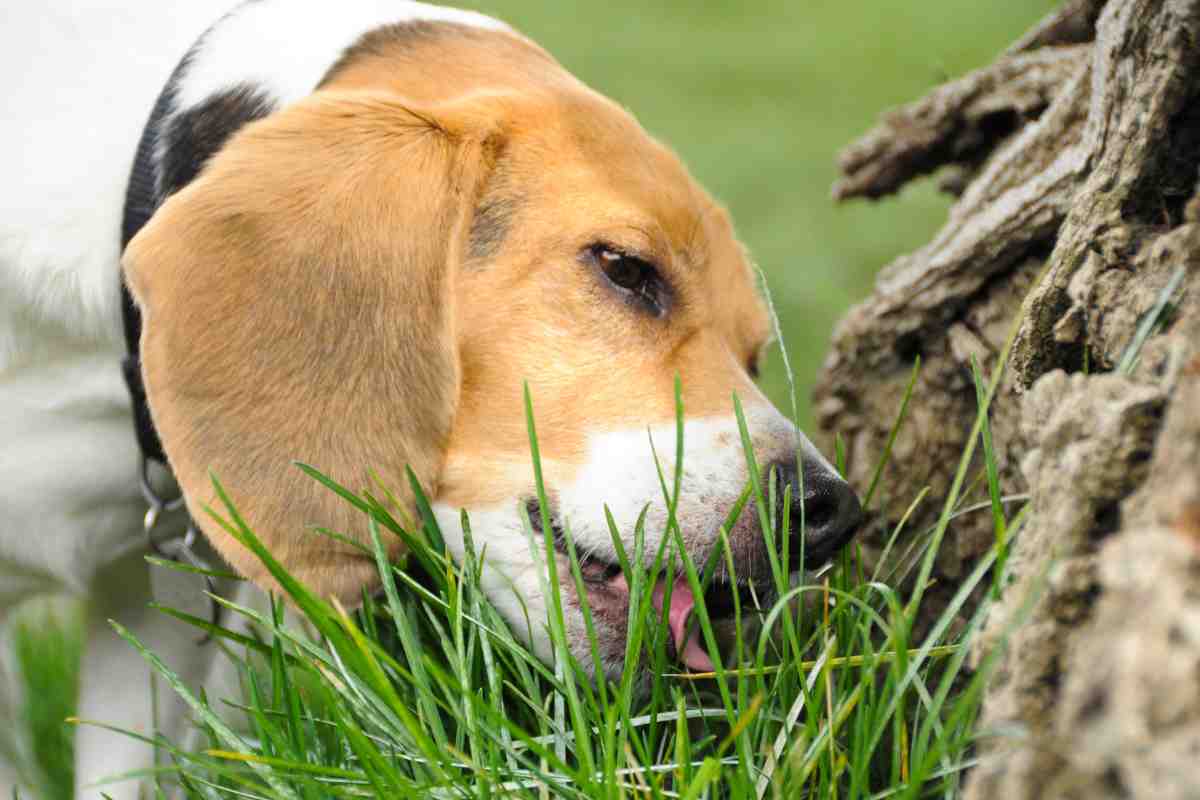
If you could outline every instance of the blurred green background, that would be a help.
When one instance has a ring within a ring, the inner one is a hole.
[[[850,305],[868,294],[878,268],[928,240],[944,218],[948,202],[926,181],[883,208],[859,201],[838,207],[829,200],[837,151],[872,126],[881,110],[917,99],[932,86],[986,63],[1057,3],[1050,0],[758,0],[753,1],[617,0],[594,3],[549,3],[530,0],[482,0],[464,3],[503,19],[537,40],[585,82],[631,109],[649,131],[675,148],[695,175],[732,213],[740,235],[768,277],[796,377],[802,425],[809,422],[809,395],[833,326]],[[763,387],[782,409],[791,403],[777,348],[764,366]]]

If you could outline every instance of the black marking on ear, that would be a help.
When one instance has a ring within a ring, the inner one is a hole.
[[[468,239],[469,258],[474,259],[483,259],[493,257],[499,250],[510,229],[518,204],[514,198],[507,196],[486,197],[476,209],[469,232]]]
[[[247,83],[215,93],[200,103],[170,117],[159,135],[158,192],[160,201],[192,181],[211,157],[217,153],[234,133],[244,125],[267,116],[275,110],[276,103],[267,92]]]

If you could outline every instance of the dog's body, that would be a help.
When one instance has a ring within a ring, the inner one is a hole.
[[[130,628],[192,683],[213,679],[212,648],[197,647],[192,633],[145,608],[151,596],[204,613],[194,581],[147,567],[130,400],[121,376],[121,223],[133,157],[155,99],[152,217],[125,252],[125,274],[145,321],[141,345],[151,412],[191,510],[226,559],[252,578],[269,583],[242,550],[203,517],[213,468],[285,564],[320,591],[352,600],[372,582],[373,564],[300,530],[315,523],[361,535],[360,523],[286,466],[291,459],[308,461],[353,485],[371,468],[399,487],[407,465],[430,487],[452,550],[463,552],[456,516],[465,507],[488,546],[487,586],[517,629],[545,603],[523,526],[532,497],[520,397],[528,378],[538,416],[556,531],[567,521],[581,550],[609,568],[590,572],[605,666],[622,660],[624,583],[614,575],[602,500],[625,529],[647,508],[648,535],[659,536],[665,518],[646,428],[671,471],[675,373],[683,375],[689,458],[680,521],[697,561],[715,546],[721,520],[748,480],[728,396],[741,393],[761,462],[801,471],[794,454],[802,449],[812,551],[825,557],[847,537],[858,507],[812,447],[756,390],[746,371],[770,332],[750,271],[724,213],[627,114],[571,77],[536,45],[486,16],[414,3],[356,0],[327,4],[259,0],[240,6],[195,42],[223,9],[191,3],[22,10],[0,45],[9,123],[0,128],[0,162],[5,182],[0,243],[0,616],[34,593],[70,591],[93,602],[79,715],[147,732],[151,725],[147,667],[104,623],[111,616]],[[77,783],[149,765],[147,748],[86,727],[79,732]],[[763,569],[758,522],[745,515],[729,533],[741,569]],[[696,668],[709,658],[681,633],[691,604],[672,603],[671,622],[680,659]],[[182,711],[166,701],[156,723],[173,739],[182,735]],[[540,654],[549,654],[538,630],[527,632]]]

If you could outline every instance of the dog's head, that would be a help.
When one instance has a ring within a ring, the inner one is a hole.
[[[756,388],[753,374],[772,330],[752,270],[724,211],[699,187],[672,153],[644,132],[630,114],[574,79],[540,49],[512,33],[441,24],[408,38],[384,32],[347,54],[312,95],[242,129],[210,160],[195,180],[165,203],[127,249],[123,268],[145,318],[141,356],[152,415],[194,516],[231,564],[256,581],[269,582],[261,566],[200,510],[213,499],[209,470],[220,477],[245,517],[287,567],[318,591],[352,601],[377,578],[372,560],[309,529],[316,524],[363,539],[363,520],[353,509],[289,464],[304,460],[349,486],[366,486],[368,469],[399,491],[409,465],[434,501],[450,549],[463,554],[459,509],[469,511],[477,547],[486,547],[485,586],[516,629],[546,656],[544,566],[529,544],[527,514],[538,531],[544,510],[560,543],[568,528],[577,549],[606,671],[618,671],[624,656],[628,586],[617,568],[605,503],[621,535],[631,537],[642,513],[649,560],[667,531],[663,482],[675,470],[675,375],[681,377],[685,452],[678,522],[684,544],[697,564],[705,564],[749,478],[731,399],[739,394],[758,462],[794,486],[791,514],[805,517],[807,566],[824,561],[853,534],[858,501],[829,465]],[[770,575],[764,540],[752,503],[727,532],[739,580],[760,581]],[[706,658],[682,632],[694,598],[679,584],[668,612],[678,654],[689,667],[704,667]],[[523,403],[525,381],[533,399],[549,507],[541,510],[536,499]],[[559,553],[568,628],[582,656],[586,639],[574,582]]]

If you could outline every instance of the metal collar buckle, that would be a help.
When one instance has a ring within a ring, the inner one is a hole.
[[[163,515],[184,508],[184,498],[182,491],[175,497],[163,497],[152,485],[149,475],[150,459],[143,456],[140,460],[139,476],[141,492],[147,504],[147,509],[143,519],[143,529],[150,549],[162,558],[180,563],[186,563],[197,571],[204,581],[210,607],[210,621],[214,627],[220,623],[221,607],[215,598],[218,593],[211,571],[211,564],[196,554],[195,545],[199,534],[194,522],[189,516],[185,531],[181,534],[163,538],[156,538],[153,533]],[[202,645],[212,640],[212,632],[207,632],[196,643]]]

